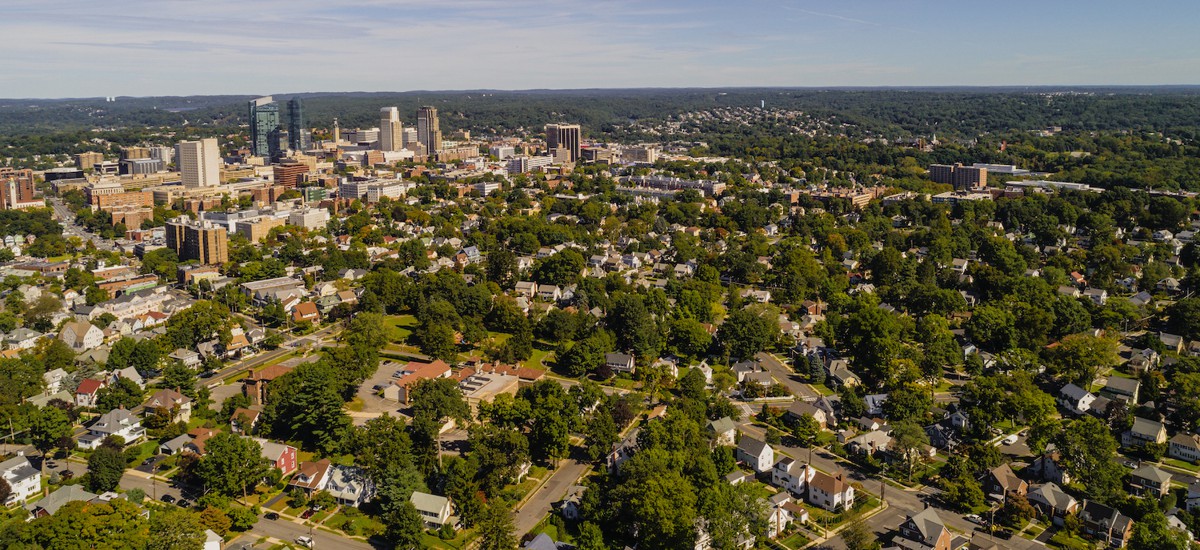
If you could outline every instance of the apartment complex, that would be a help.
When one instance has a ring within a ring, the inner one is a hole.
[[[968,167],[958,163],[953,165],[934,164],[930,166],[929,171],[930,178],[937,183],[953,185],[956,190],[974,190],[986,187],[988,169],[984,167]]]
[[[194,221],[184,217],[169,220],[166,225],[166,235],[167,247],[175,251],[181,261],[197,260],[202,264],[220,264],[228,261],[228,230],[223,226],[204,221]]]

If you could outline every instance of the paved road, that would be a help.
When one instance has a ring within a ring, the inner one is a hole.
[[[820,397],[820,393],[815,390],[781,360],[773,354],[761,351],[756,357],[768,372],[777,380],[788,388],[797,398],[809,401],[813,401]]]
[[[344,549],[361,550],[371,550],[378,548],[366,542],[341,536],[315,528],[311,529],[311,536],[309,526],[302,525],[287,519],[282,518],[278,520],[260,519],[249,532],[254,535],[271,537],[292,543],[299,535],[309,535],[313,538],[314,544],[312,548],[322,550]]]
[[[575,461],[567,458],[558,469],[553,471],[549,480],[537,489],[531,498],[516,512],[515,521],[515,532],[519,535],[524,535],[532,529],[552,510],[553,504],[562,500],[571,486],[577,484],[578,480],[585,474],[589,467],[588,463]]]

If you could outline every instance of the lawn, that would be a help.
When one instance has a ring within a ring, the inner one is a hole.
[[[159,444],[155,441],[148,441],[130,448],[137,448],[137,457],[129,463],[132,466],[140,465],[142,461],[156,455],[159,447]]]
[[[436,536],[428,533],[424,533],[421,538],[421,548],[433,548],[449,550],[459,550],[467,548],[470,543],[475,537],[473,532],[465,531],[459,531],[453,540],[443,540]]]
[[[830,389],[826,385],[822,384],[810,384],[810,386],[823,396],[829,396],[835,394],[834,390]]]
[[[530,531],[530,536],[534,535],[544,533],[556,541],[568,543],[573,543],[578,533],[578,528],[560,521],[555,522],[550,519],[558,516],[548,516]]]
[[[1077,535],[1071,535],[1064,528],[1054,535],[1050,540],[1050,546],[1072,550],[1090,550],[1095,546],[1085,539]]]
[[[798,532],[785,538],[778,542],[782,545],[790,549],[796,550],[804,547],[810,541],[805,536]]]
[[[364,514],[360,514],[353,518],[349,517],[341,511],[328,519],[324,524],[330,527],[341,530],[352,536],[369,536],[383,531],[383,526],[381,522]]]
[[[389,339],[394,342],[406,342],[418,324],[416,317],[412,315],[390,315],[385,318],[384,324],[389,331]]]
[[[544,349],[540,344],[535,344],[529,359],[524,362],[524,366],[541,370],[546,368],[543,363],[544,360],[553,353],[553,350],[548,348]]]
[[[1194,464],[1176,459],[1164,457],[1161,461],[1163,464],[1188,471],[1200,473],[1200,467]]]

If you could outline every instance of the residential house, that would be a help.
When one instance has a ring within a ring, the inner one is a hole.
[[[556,285],[543,284],[538,286],[537,298],[547,302],[558,302],[562,297],[562,289]]]
[[[27,457],[19,455],[0,463],[0,479],[6,481],[11,490],[10,494],[1,504],[6,506],[18,503],[23,503],[28,499],[41,491],[41,476],[40,471],[32,466]]]
[[[583,496],[587,488],[582,485],[572,485],[568,490],[561,504],[561,512],[564,518],[572,521],[581,519],[581,505]]]
[[[1061,462],[1060,454],[1056,451],[1051,450],[1044,453],[1033,461],[1026,471],[1037,479],[1044,481],[1062,484],[1068,484],[1072,481],[1070,476]]]
[[[879,429],[875,429],[864,433],[860,434],[848,440],[845,444],[847,450],[856,453],[871,456],[878,452],[885,452],[890,448],[892,439],[889,433]]]
[[[1140,381],[1135,379],[1124,378],[1116,376],[1110,376],[1107,380],[1103,389],[1100,390],[1101,394],[1113,399],[1117,399],[1125,402],[1132,408],[1137,405],[1140,386]]]
[[[736,424],[730,417],[726,416],[716,420],[709,421],[707,426],[710,437],[712,437],[715,445],[734,445],[737,433]]]
[[[188,443],[192,442],[192,437],[187,434],[183,434],[161,444],[159,447],[159,454],[172,455],[179,453],[185,449]]]
[[[775,464],[771,471],[771,484],[797,495],[804,495],[807,491],[809,483],[817,471],[807,464],[801,463],[789,457],[784,457]]]
[[[267,391],[269,382],[291,371],[292,367],[282,363],[268,366],[260,370],[250,372],[243,381],[243,392],[249,399],[252,405],[265,405],[267,401],[268,395]]]
[[[804,401],[796,401],[789,407],[785,413],[785,417],[798,421],[801,417],[809,417],[816,421],[817,425],[823,430],[827,428],[829,418],[825,410],[818,408],[815,404]]]
[[[33,503],[26,504],[25,508],[34,519],[54,515],[60,508],[68,503],[77,501],[88,502],[95,500],[99,496],[85,490],[79,485],[65,485],[56,490],[45,497]]]
[[[989,497],[1002,501],[1006,500],[1008,496],[1014,494],[1024,496],[1028,488],[1028,484],[1014,473],[1006,462],[990,470],[984,479],[984,488]]]
[[[19,327],[4,335],[4,343],[7,349],[14,350],[24,350],[34,348],[39,340],[46,335],[42,333],[25,327]]]
[[[161,389],[151,395],[143,405],[144,410],[148,413],[155,409],[162,408],[170,412],[172,421],[176,421],[189,422],[192,409],[192,399],[175,390],[167,389]]]
[[[861,385],[861,379],[849,369],[849,363],[845,360],[840,359],[831,361],[827,367],[827,381],[835,387],[847,386],[856,387]]]
[[[435,529],[452,522],[452,503],[448,498],[418,491],[414,491],[409,500],[417,510],[427,528]]]
[[[768,515],[767,520],[767,537],[773,539],[781,535],[793,521],[804,523],[809,520],[809,513],[804,507],[794,502],[791,495],[786,490],[771,496],[767,500]]]
[[[760,440],[748,435],[743,434],[738,442],[736,453],[736,459],[744,463],[756,472],[760,473],[767,472],[775,462],[774,457],[774,449],[764,441]]]
[[[1028,501],[1037,508],[1045,516],[1050,517],[1053,523],[1060,526],[1064,523],[1066,517],[1076,513],[1078,509],[1078,502],[1072,497],[1061,489],[1057,484],[1050,482],[1036,487],[1027,494]]]
[[[261,448],[261,454],[263,458],[270,462],[272,467],[278,470],[285,476],[295,471],[298,467],[297,460],[297,449],[289,445],[277,443],[261,439],[255,439],[259,444]]]
[[[255,433],[261,415],[261,411],[245,408],[238,407],[233,413],[230,419],[231,432],[239,434],[251,434]]]
[[[299,323],[306,321],[315,324],[320,322],[320,313],[316,303],[304,301],[299,303],[293,308],[291,313],[293,322]]]
[[[515,293],[519,296],[529,299],[533,299],[537,295],[538,287],[537,283],[529,281],[518,281],[515,286]]]
[[[572,550],[576,547],[567,543],[555,541],[554,539],[545,533],[541,533],[536,536],[525,543],[521,548],[523,550]]]
[[[1085,414],[1089,409],[1096,396],[1074,384],[1068,384],[1059,391],[1058,399],[1058,403],[1063,407],[1074,414],[1079,415]]]
[[[1200,435],[1180,433],[1170,439],[1168,446],[1168,454],[1170,457],[1194,463],[1200,461]]]
[[[210,529],[206,528],[204,532],[205,540],[202,547],[202,550],[221,550],[224,546],[224,538],[220,535]]]
[[[615,373],[629,373],[631,374],[635,372],[635,360],[633,356],[625,353],[605,353],[605,365]]]
[[[326,488],[329,479],[328,475],[331,467],[329,459],[322,459],[318,461],[308,461],[300,463],[295,474],[288,482],[288,490],[298,489],[310,496]]]
[[[374,484],[367,476],[363,469],[352,466],[333,465],[329,470],[328,480],[325,490],[331,494],[340,504],[351,506],[359,506],[374,496]]]
[[[59,338],[76,352],[80,352],[97,347],[103,344],[104,340],[104,334],[102,330],[86,321],[73,321],[65,324],[59,334]]]
[[[63,382],[69,374],[61,368],[56,368],[43,374],[43,380],[45,381],[46,389],[46,394],[54,394],[61,391]]]
[[[838,472],[832,475],[817,471],[813,475],[809,483],[809,489],[806,497],[808,502],[829,511],[834,511],[851,508],[854,503],[855,491],[843,472]]]
[[[1135,417],[1132,428],[1122,434],[1122,445],[1128,447],[1143,445],[1148,443],[1161,444],[1167,442],[1167,431],[1165,426],[1160,422],[1139,417]]]
[[[96,449],[107,436],[120,436],[128,446],[145,436],[145,431],[138,418],[125,409],[114,409],[98,418],[93,424],[88,427],[88,432],[78,438],[78,446],[85,449]]]
[[[1154,498],[1162,498],[1170,489],[1171,475],[1151,464],[1145,464],[1131,472],[1130,487],[1133,494],[1141,496],[1150,496]]]
[[[1200,509],[1200,481],[1194,481],[1188,487],[1185,502],[1185,508],[1190,512]]]
[[[972,536],[966,548],[968,550],[1004,550],[1008,547],[1003,541],[993,536],[980,531],[975,531]]]
[[[914,550],[951,550],[952,535],[933,508],[926,508],[915,515],[909,514],[904,522],[900,524],[898,536],[915,544],[899,544],[903,548]]]
[[[1078,514],[1084,533],[1115,548],[1122,548],[1126,546],[1132,536],[1133,526],[1133,520],[1114,509],[1095,501],[1085,500]]]

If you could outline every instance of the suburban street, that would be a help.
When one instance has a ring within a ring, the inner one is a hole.
[[[568,489],[578,481],[590,467],[586,462],[582,462],[567,458],[560,467],[551,474],[550,479],[540,486],[528,500],[517,510],[515,520],[515,531],[518,535],[522,535],[534,528],[541,519],[551,512],[553,504],[563,499]]]
[[[814,401],[821,396],[787,365],[775,355],[767,352],[761,352],[755,356],[767,371],[778,381],[786,386],[790,392],[798,398],[807,401]]]

